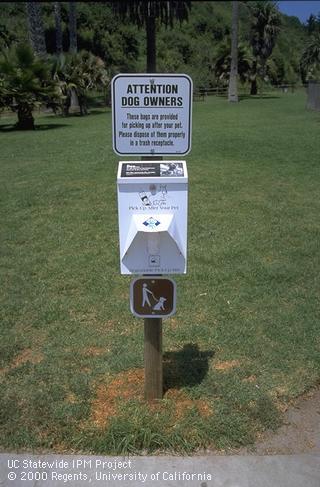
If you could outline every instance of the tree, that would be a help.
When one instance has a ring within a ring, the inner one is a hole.
[[[70,42],[69,47],[69,52],[72,53],[76,53],[77,51],[77,17],[76,6],[76,2],[69,2],[69,38]]]
[[[71,100],[74,92],[76,94],[79,105],[80,114],[85,116],[88,112],[87,107],[87,95],[88,91],[105,87],[110,80],[103,61],[98,57],[86,51],[82,51],[75,54],[62,55],[56,58],[56,60],[53,71],[53,78],[59,85],[63,101],[63,111],[64,115],[68,115],[71,104]]]
[[[214,60],[214,73],[216,78],[224,87],[228,85],[231,68],[230,39],[226,38],[223,42],[219,43],[213,54]],[[237,64],[238,76],[242,84],[249,81],[252,69],[253,57],[250,48],[242,42],[238,44],[238,62]]]
[[[0,23],[0,49],[4,48],[8,48],[14,39],[14,36],[12,35],[4,24]]]
[[[4,109],[9,105],[9,100],[8,91],[6,88],[6,87],[5,81],[1,74],[0,79],[0,112]]]
[[[188,19],[188,13],[191,7],[191,1],[174,0],[168,1],[158,0],[128,0],[124,1],[114,1],[113,4],[114,11],[123,19],[128,19],[140,27],[145,27],[147,40],[147,72],[156,72],[156,21],[159,20],[161,24],[172,27],[175,19],[181,21]]]
[[[239,5],[238,1],[232,1],[232,16],[231,53],[231,65],[229,81],[228,94],[228,102],[238,102],[237,77],[238,79],[238,34],[239,12]]]
[[[320,31],[314,33],[311,37],[306,46],[303,52],[301,62],[301,67],[305,74],[305,78],[309,80],[316,79],[320,79]]]
[[[41,13],[41,4],[37,2],[26,2],[26,7],[28,22],[29,34],[30,42],[35,54],[41,57],[45,57],[47,53],[46,48],[44,32]]]
[[[34,120],[32,112],[35,107],[48,102],[59,99],[59,95],[56,83],[52,79],[50,65],[48,61],[36,57],[31,48],[27,45],[20,45],[15,48],[4,51],[0,60],[1,83],[1,98],[3,103],[17,113],[18,121],[15,128],[29,130],[34,128]]]
[[[69,52],[74,55],[77,53],[77,21],[76,2],[71,1],[69,4]],[[70,100],[71,102],[68,108],[68,112],[70,109],[74,113],[78,113],[82,114],[81,104],[78,98],[78,94],[74,88],[71,88],[70,93]]]
[[[249,2],[247,4],[251,12],[250,42],[254,59],[252,66],[251,81],[251,95],[257,95],[257,80],[258,76],[263,79],[266,71],[266,62],[272,53],[280,27],[281,23],[280,15],[275,2],[271,1],[259,1],[255,2]]]
[[[308,34],[312,34],[317,31],[320,32],[320,15],[319,13],[318,17],[313,14],[310,14],[310,15],[306,23],[307,23],[307,28]]]
[[[62,38],[61,15],[61,13],[60,2],[54,2],[54,9],[55,25],[56,45],[56,52],[58,55],[62,53],[63,49]]]

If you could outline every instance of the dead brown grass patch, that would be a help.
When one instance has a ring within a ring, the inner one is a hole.
[[[70,392],[71,393],[68,393],[65,399],[65,401],[69,404],[73,404],[77,403],[78,400],[77,399],[76,395],[74,393]]]
[[[86,356],[98,356],[103,355],[103,354],[108,352],[109,350],[110,349],[100,347],[96,347],[92,346],[93,347],[88,347],[83,350],[83,354]]]
[[[144,402],[144,369],[132,369],[118,374],[112,379],[109,384],[100,384],[97,388],[95,400],[92,403],[91,418],[91,422],[99,428],[105,428],[110,418],[119,414],[120,408],[124,403],[131,400],[135,400],[143,404]],[[155,401],[148,404],[150,411],[163,413],[166,409],[172,411],[173,404],[173,415],[175,421],[181,420],[192,408],[196,408],[199,414],[205,418],[213,414],[212,408],[208,402],[204,400],[194,400],[189,397],[183,391],[175,389],[169,389],[165,394],[163,401]]]
[[[276,387],[271,391],[270,395],[275,405],[279,412],[284,413],[288,410],[290,403],[292,403],[292,399],[291,401],[287,399],[288,397],[289,391],[287,386],[285,385],[280,385]]]
[[[2,375],[6,374],[10,370],[15,369],[28,362],[32,364],[39,364],[43,359],[43,355],[40,351],[32,350],[31,348],[27,348],[18,354],[9,366],[4,368],[0,370],[0,374]]]
[[[207,417],[212,415],[213,411],[209,403],[205,400],[195,399],[197,400],[192,399],[183,391],[175,389],[172,389],[167,391],[165,398],[170,400],[174,402],[175,410],[174,414],[176,422],[177,421],[181,420],[191,409],[195,408],[202,417]]]
[[[27,362],[34,364],[40,363],[43,359],[43,355],[41,352],[37,351],[33,351],[33,350],[29,348],[24,350],[15,358],[15,359],[11,365],[11,368],[15,368]]]
[[[177,319],[175,318],[171,318],[168,322],[169,325],[171,329],[177,329],[179,325],[179,323]]]
[[[132,369],[134,370],[125,371],[118,374],[114,377],[108,385],[104,384],[100,384],[97,389],[96,398],[92,404],[92,412],[91,417],[93,422],[97,427],[101,428],[105,427],[109,419],[117,414],[119,405],[119,401],[126,401],[133,399],[143,400],[144,369]]]
[[[257,379],[258,378],[254,375],[250,375],[250,376],[244,378],[243,381],[246,382],[252,383],[256,381]]]
[[[4,368],[0,370],[0,375],[4,375],[11,370],[12,370],[28,362],[32,364],[36,364],[40,363],[43,359],[43,354],[39,351],[35,351],[30,348],[28,348],[20,352],[18,356],[16,356],[9,366]]]
[[[232,360],[228,361],[223,361],[217,362],[213,364],[213,368],[220,371],[224,371],[229,370],[235,367],[239,367],[241,365],[239,360]]]

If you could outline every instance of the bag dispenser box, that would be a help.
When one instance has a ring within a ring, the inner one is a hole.
[[[120,258],[121,274],[143,274],[147,275],[168,274],[186,274],[187,250],[187,214],[188,192],[188,175],[185,161],[155,161],[120,161],[117,175],[119,231],[120,241]]]

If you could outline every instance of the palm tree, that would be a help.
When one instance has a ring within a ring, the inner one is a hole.
[[[160,23],[172,27],[175,19],[180,21],[187,20],[189,11],[191,7],[191,0],[173,0],[169,1],[157,0],[128,0],[124,1],[112,1],[114,11],[123,19],[128,19],[132,22],[138,25],[139,28],[146,27],[147,47],[147,72],[156,72],[156,22],[159,18]]]
[[[259,1],[255,2],[249,2],[247,3],[252,15],[251,19],[250,42],[254,58],[251,77],[251,95],[257,95],[257,77],[259,76],[263,79],[265,75],[266,63],[269,57],[271,56],[281,24],[281,18],[275,2],[271,1]]]
[[[312,14],[311,13],[309,17],[307,20],[306,25],[307,23],[307,28],[308,34],[313,34],[315,31],[320,30],[320,22],[319,24],[320,19],[318,19],[316,15]]]
[[[311,37],[306,46],[303,52],[301,61],[300,65],[305,74],[305,78],[309,80],[314,79],[320,78],[320,31],[314,33]]]
[[[237,77],[238,79],[238,34],[239,12],[239,4],[236,0],[232,2],[232,26],[231,49],[231,65],[229,81],[228,94],[228,102],[238,102]]]
[[[13,49],[4,51],[0,60],[1,84],[1,91],[5,98],[5,105],[9,107],[17,113],[18,121],[15,128],[29,130],[34,128],[33,109],[41,104],[59,100],[59,95],[57,85],[52,79],[49,62],[43,59],[37,58],[29,45],[21,45]]]
[[[69,52],[74,53],[78,52],[77,51],[77,17],[76,6],[76,2],[69,2],[69,38],[70,42],[69,47]]]
[[[2,48],[7,48],[15,41],[15,37],[13,33],[8,30],[7,26],[2,23],[0,23],[0,50],[4,49]]]
[[[8,106],[9,106],[10,102],[10,99],[4,78],[3,78],[1,74],[0,79],[0,112]]]
[[[80,115],[85,115],[88,113],[87,106],[87,94],[89,90],[103,88],[109,83],[109,77],[102,59],[86,51],[80,51],[79,53],[73,54],[62,55],[56,58],[55,64],[53,70],[53,79],[58,83],[63,100],[63,113],[67,116],[72,105],[72,96],[76,95],[79,106]]]
[[[69,4],[69,52],[74,55],[77,53],[77,21],[76,2],[71,1]],[[70,95],[71,96],[70,101],[70,106],[67,108],[74,113],[78,113],[82,114],[81,107],[81,103],[79,102],[78,95],[75,88],[71,88]]]
[[[61,11],[60,2],[54,2],[54,10],[55,24],[56,44],[56,52],[58,55],[62,53],[63,49],[62,38],[61,15]]]
[[[228,86],[231,68],[230,39],[226,38],[215,48],[213,55],[215,60],[213,70],[216,78],[223,87]],[[250,77],[253,59],[251,51],[246,43],[238,43],[238,54],[237,71],[238,77],[241,83],[247,83]]]
[[[28,21],[29,35],[31,45],[36,55],[41,57],[45,57],[47,53],[46,48],[44,30],[42,21],[41,10],[41,4],[37,2],[26,2],[26,8]]]

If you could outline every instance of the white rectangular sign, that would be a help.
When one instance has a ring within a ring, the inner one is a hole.
[[[187,169],[185,161],[120,161],[118,172],[118,206],[120,245],[120,261],[122,274],[143,274],[147,275],[164,274],[181,274],[186,273],[187,252],[187,218],[188,180]]]
[[[192,89],[192,81],[190,77],[184,74],[119,74],[113,78],[112,83],[113,144],[114,151],[120,155],[183,155],[189,153],[191,149]]]

